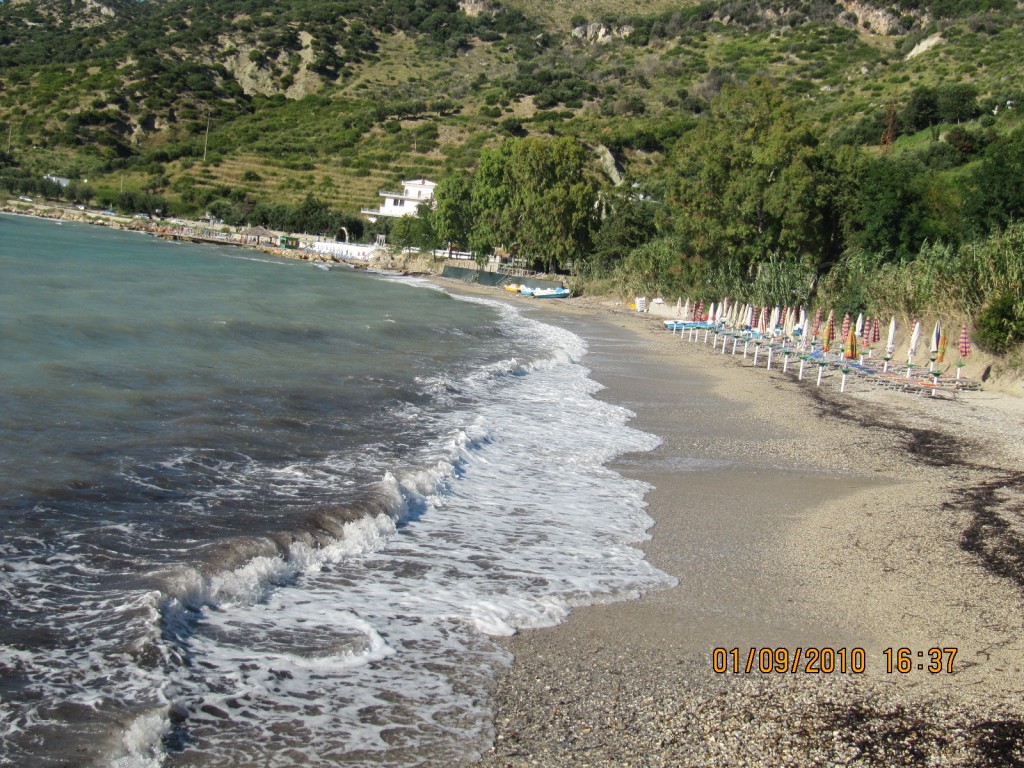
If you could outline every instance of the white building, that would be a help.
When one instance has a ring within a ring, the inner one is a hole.
[[[379,192],[384,199],[379,209],[362,209],[361,213],[367,217],[372,224],[380,217],[394,217],[413,216],[417,214],[418,205],[432,201],[436,183],[426,179],[403,180],[403,192]]]

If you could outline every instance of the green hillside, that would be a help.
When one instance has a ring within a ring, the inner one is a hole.
[[[368,4],[297,0],[270,3],[253,0],[110,2],[103,6],[78,0],[11,1],[0,5],[0,120],[8,127],[9,160],[29,172],[88,179],[95,196],[111,203],[122,188],[164,197],[173,210],[193,214],[220,201],[299,200],[309,193],[349,213],[375,203],[377,190],[406,176],[440,176],[446,169],[473,167],[481,148],[513,135],[567,134],[611,147],[634,178],[643,179],[652,168],[648,154],[661,152],[693,126],[723,83],[770,75],[824,133],[877,143],[889,102],[902,100],[919,84],[972,83],[986,109],[1015,97],[1016,53],[1022,49],[1020,12],[986,3],[950,5],[949,20],[922,22],[935,12],[918,6],[878,12],[893,23],[884,35],[864,27],[881,25],[832,3],[709,3],[559,4],[527,2],[460,4],[401,0]],[[903,56],[930,33],[941,33],[941,43],[908,61]],[[589,26],[604,39],[600,43],[572,33]]]
[[[6,147],[0,144],[0,185],[12,193],[48,196],[135,211],[214,216],[233,223],[336,234],[341,226],[363,233],[358,212],[406,177],[441,180],[435,213],[389,225],[391,242],[429,247],[450,241],[486,253],[501,248],[538,267],[566,271],[592,287],[609,280],[616,290],[733,297],[782,304],[824,298],[841,308],[925,312],[942,303],[966,318],[990,313],[991,350],[1024,341],[1024,281],[1007,280],[1024,259],[1018,222],[1024,214],[1024,133],[1020,121],[1024,11],[1008,0],[951,0],[757,2],[539,3],[534,0],[385,0],[370,4],[316,0],[107,0],[9,0],[0,4],[0,123],[6,126]],[[46,175],[72,180],[63,187]]]

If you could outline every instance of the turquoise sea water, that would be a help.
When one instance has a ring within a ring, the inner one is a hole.
[[[574,603],[625,596],[666,581],[628,544],[644,538],[643,488],[603,466],[622,451],[653,448],[656,439],[625,427],[629,413],[594,399],[581,338],[492,302],[466,301],[417,283],[270,257],[240,249],[190,246],[86,226],[0,217],[0,765],[443,765],[486,749],[490,732],[485,687],[506,659],[487,636],[559,622]]]

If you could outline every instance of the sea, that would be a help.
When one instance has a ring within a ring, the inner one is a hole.
[[[654,449],[659,438],[630,427],[631,412],[598,398],[582,335],[524,313],[511,302],[455,296],[424,281],[285,259],[239,248],[166,242],[149,235],[0,214],[0,766],[98,766],[124,768],[239,766],[449,766],[482,754],[494,738],[488,691],[511,659],[494,638],[562,622],[574,606],[631,598],[671,583],[635,546],[649,536],[643,484],[609,468],[616,456]]]

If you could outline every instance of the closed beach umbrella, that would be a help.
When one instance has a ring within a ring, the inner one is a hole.
[[[872,337],[873,325],[870,315],[864,322],[864,326],[860,335],[862,339],[862,346],[867,347],[872,343]]]
[[[698,322],[702,320],[703,316],[703,302],[699,300],[695,308],[693,320]]]
[[[683,306],[682,311],[680,315],[684,319],[690,316],[691,307],[689,298],[687,297],[685,304]]]
[[[872,336],[871,343],[877,344],[880,340],[881,336],[880,333],[880,319],[876,316],[874,319]]]
[[[941,327],[941,323],[937,319],[930,343],[929,351],[932,356],[937,356],[939,349],[939,344],[942,332]]]
[[[947,339],[945,330],[942,329],[939,337],[937,355],[937,362],[943,363],[947,347]]]
[[[972,351],[972,347],[969,339],[967,323],[962,325],[958,346],[958,351],[961,358],[965,358],[971,355]]]
[[[914,321],[915,322],[908,347],[908,361],[912,361],[913,356],[916,352],[916,348],[920,338],[921,332],[921,320]]]
[[[716,318],[716,310],[717,312],[716,303],[712,302],[709,307],[708,316],[708,322],[714,322]]]
[[[864,318],[863,313],[858,313],[855,328],[857,336],[861,337],[864,325]]]
[[[844,344],[844,359],[855,359],[858,355],[858,345],[856,328],[850,328]]]
[[[682,297],[677,298],[677,303],[675,311],[675,317],[677,318],[682,317]]]
[[[841,339],[845,341],[849,332],[851,323],[851,319],[849,313],[846,313],[841,327]]]
[[[762,313],[760,325],[762,332],[766,332],[768,328],[770,316],[770,310],[768,306],[762,307]]]
[[[822,309],[818,307],[815,311],[813,332],[812,335],[812,340],[816,340],[819,335],[821,328]]]
[[[831,309],[826,321],[823,336],[823,351],[830,351],[831,343],[835,336],[835,321],[833,312]]]
[[[896,322],[895,316],[893,316],[890,322],[886,348],[886,355],[890,357],[894,356],[895,346]]]

